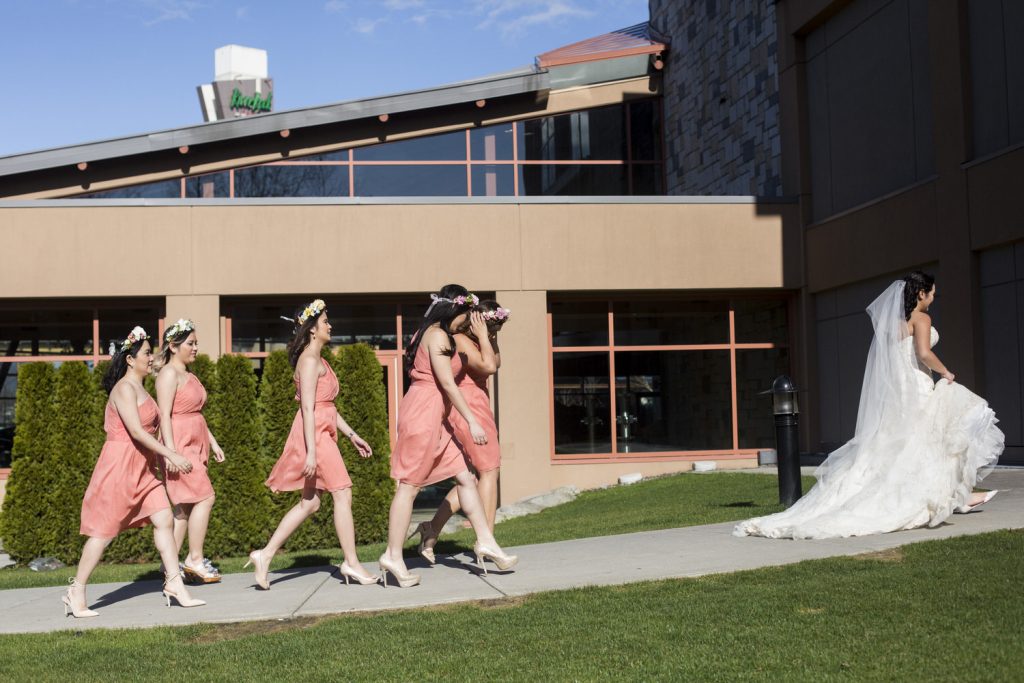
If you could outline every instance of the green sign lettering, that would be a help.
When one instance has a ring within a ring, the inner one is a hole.
[[[239,89],[235,88],[232,93],[230,104],[230,109],[246,109],[255,113],[271,111],[272,92],[267,93],[265,97],[262,97],[258,94],[247,96],[243,95]]]

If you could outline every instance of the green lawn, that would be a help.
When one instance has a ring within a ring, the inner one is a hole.
[[[795,565],[700,578],[545,593],[526,598],[428,609],[276,622],[0,637],[0,680],[48,680],[105,681],[114,678],[162,681],[261,679],[298,681],[353,680],[474,680],[873,681],[1021,681],[1024,653],[1018,638],[1024,629],[1024,599],[1018,582],[1024,570],[1024,531],[1007,531],[917,544],[869,556],[803,562]]]
[[[777,479],[769,475],[737,473],[676,474],[627,486],[584,492],[573,502],[532,515],[507,521],[496,526],[496,538],[503,546],[510,546],[737,520],[779,511]],[[40,574],[18,567],[0,570],[0,589],[63,585],[74,572],[74,567]],[[91,583],[159,579],[158,563],[123,565],[101,565],[92,576]],[[273,569],[322,565],[341,562],[340,548],[279,554],[275,559]],[[464,530],[443,538],[438,547],[439,554],[452,553],[472,548],[474,536],[472,530]],[[223,573],[240,573],[247,557],[219,558],[217,563]],[[362,560],[375,561],[383,551],[383,543],[359,546],[359,555]],[[804,477],[804,491],[814,483],[813,478]]]

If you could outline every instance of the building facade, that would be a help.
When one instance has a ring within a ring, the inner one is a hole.
[[[513,500],[561,485],[598,486],[634,470],[650,475],[689,469],[696,460],[716,460],[722,468],[748,465],[772,442],[771,419],[759,391],[790,364],[795,305],[783,258],[783,226],[794,222],[794,204],[752,196],[667,196],[663,128],[663,69],[672,48],[644,24],[541,55],[528,69],[437,89],[219,123],[1,159],[0,230],[28,259],[15,259],[0,273],[5,406],[11,407],[18,365],[33,360],[97,362],[134,323],[162,331],[164,320],[187,316],[196,320],[203,352],[245,354],[260,372],[263,357],[285,344],[291,329],[278,318],[315,296],[327,300],[338,344],[366,341],[376,349],[387,387],[392,430],[401,411],[403,384],[402,351],[425,311],[428,293],[451,281],[495,297],[514,313],[501,338],[503,368],[492,388],[503,448],[501,499]],[[151,236],[153,248],[134,254],[126,247],[141,234]]]
[[[365,340],[376,348],[387,384],[392,425],[401,411],[401,354],[432,290],[452,280],[494,296],[515,313],[501,340],[504,366],[492,390],[503,446],[501,498],[513,500],[563,484],[594,487],[636,470],[649,475],[689,469],[698,459],[733,467],[754,464],[758,449],[773,446],[771,416],[762,392],[778,373],[791,373],[802,390],[803,450],[823,454],[852,435],[870,325],[862,309],[891,279],[917,267],[933,270],[940,280],[934,319],[943,337],[937,352],[963,383],[990,399],[1008,439],[1003,463],[1024,461],[1024,224],[1016,216],[1013,193],[1024,174],[1024,109],[1020,101],[1024,54],[1011,41],[1024,22],[1018,3],[1005,1],[837,0],[651,0],[650,22],[544,54],[528,69],[431,90],[254,117],[0,159],[0,232],[16,254],[0,272],[0,400],[9,426],[17,366],[30,359],[98,361],[133,323],[160,329],[165,318],[194,317],[204,352],[246,354],[256,364],[288,336],[278,317],[317,295],[328,300],[339,344]],[[126,247],[143,230],[159,249],[134,255]]]

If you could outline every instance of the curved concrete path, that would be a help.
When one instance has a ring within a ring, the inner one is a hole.
[[[209,604],[198,608],[165,607],[157,581],[90,585],[91,607],[101,612],[100,617],[80,620],[64,617],[60,597],[64,589],[52,587],[0,591],[0,633],[48,632],[66,629],[123,628],[278,619],[351,612],[406,608],[525,595],[531,593],[584,586],[621,584],[639,581],[697,576],[788,564],[805,560],[878,551],[916,542],[1024,526],[1024,470],[996,470],[985,482],[985,487],[1002,489],[998,497],[975,513],[953,516],[944,526],[860,538],[813,541],[795,541],[732,537],[732,523],[671,529],[510,548],[522,558],[516,571],[479,575],[467,555],[445,556],[433,568],[418,560],[410,560],[410,567],[423,575],[422,585],[412,588],[345,585],[335,567],[307,568],[271,572],[271,591],[256,591],[250,574],[226,574],[220,584],[191,588],[193,595],[207,600]],[[377,566],[367,563],[367,568],[374,572]]]

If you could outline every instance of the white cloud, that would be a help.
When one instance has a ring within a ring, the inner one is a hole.
[[[324,11],[328,13],[339,13],[348,8],[348,3],[344,0],[328,0],[324,5]]]
[[[394,11],[398,11],[415,8],[420,8],[425,6],[425,0],[384,0],[384,6],[388,9]]]
[[[577,0],[473,0],[475,14],[484,14],[484,19],[477,25],[477,29],[489,29],[496,26],[504,38],[509,38],[522,33],[526,29],[535,25],[549,24],[566,18],[591,16],[596,12],[585,7]]]
[[[143,0],[142,4],[156,13],[154,17],[143,22],[145,26],[150,26],[167,21],[183,20],[192,21],[192,13],[204,6],[200,2],[193,0]]]
[[[372,34],[378,25],[386,21],[386,18],[370,19],[364,18],[357,19],[353,28],[356,32],[364,34]]]

